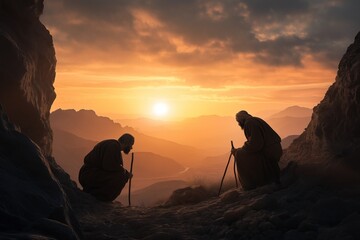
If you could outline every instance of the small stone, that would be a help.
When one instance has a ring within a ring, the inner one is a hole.
[[[252,204],[251,207],[256,210],[270,209],[274,209],[278,206],[278,202],[275,198],[268,195],[267,195],[262,198],[259,199]]]
[[[235,190],[230,190],[221,195],[221,202],[224,203],[232,203],[236,202],[240,199],[240,195],[239,191]]]
[[[228,223],[236,222],[239,218],[245,215],[250,209],[250,208],[246,206],[242,206],[240,207],[235,209],[231,209],[229,210],[224,213],[224,221]]]
[[[194,204],[209,199],[211,195],[206,189],[200,186],[197,186],[193,187],[188,187],[180,189],[175,190],[167,201],[164,205],[165,206],[172,206],[190,204]]]

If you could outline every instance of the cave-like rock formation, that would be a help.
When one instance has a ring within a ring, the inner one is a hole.
[[[308,126],[298,139],[297,138],[287,150],[283,157],[284,160],[289,161],[293,160],[302,163],[318,163],[324,166],[335,166],[340,169],[348,171],[359,172],[360,168],[360,33],[358,33],[353,44],[350,45],[339,64],[336,80],[328,90],[323,100],[314,108],[311,121]]]
[[[56,57],[51,35],[39,19],[44,7],[43,0],[0,0],[0,126],[0,221],[0,239],[41,239],[45,238],[58,239],[76,239],[81,238],[81,232],[73,213],[68,198],[80,201],[78,196],[80,192],[70,180],[69,176],[59,167],[51,156],[52,150],[52,132],[49,121],[50,109],[55,97],[53,84],[55,76]],[[64,188],[69,195],[65,194]]]
[[[15,125],[19,131],[27,136],[39,146],[43,154],[47,159],[53,172],[67,190],[71,190],[73,184],[70,180],[69,176],[58,166],[52,156],[52,131],[50,125],[50,108],[56,96],[53,85],[55,77],[56,57],[52,37],[44,25],[40,22],[39,17],[42,14],[44,6],[44,0],[0,0],[0,104],[9,119],[9,121]]]
[[[49,114],[51,106],[56,96],[53,85],[55,77],[55,69],[56,63],[55,52],[51,35],[39,19],[44,7],[43,0],[0,0],[0,102],[10,121],[20,128],[21,132],[31,138],[42,150],[45,156],[50,156],[52,149],[52,133],[49,121]]]

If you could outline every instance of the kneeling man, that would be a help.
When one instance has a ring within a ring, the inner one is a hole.
[[[252,116],[243,110],[236,114],[236,120],[240,126],[244,131],[245,136],[247,140],[241,148],[233,149],[232,152],[235,157],[238,173],[239,180],[244,190],[248,190],[274,182],[280,184],[279,178],[280,172],[278,162],[282,154],[281,139],[279,135],[263,120],[260,118]]]
[[[123,167],[123,161],[121,151],[128,155],[134,143],[134,138],[132,135],[125,133],[118,140],[112,139],[104,140],[95,145],[95,147],[84,157],[84,164],[80,170],[79,175],[79,181],[83,188],[83,191],[92,195],[101,201],[113,201],[121,192],[130,177],[130,173],[125,169]]]

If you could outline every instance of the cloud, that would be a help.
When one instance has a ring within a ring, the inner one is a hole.
[[[284,67],[288,66],[303,67],[304,56],[311,56],[317,61],[327,67],[334,67],[340,59],[341,55],[359,30],[360,16],[357,11],[360,7],[360,2],[356,0],[295,0],[291,1],[275,0],[270,1],[260,0],[240,0],[224,1],[188,0],[184,1],[172,0],[76,0],[53,0],[46,2],[43,20],[53,33],[56,45],[62,52],[62,63],[71,64],[90,61],[126,65],[140,63],[145,65],[153,62],[164,65],[196,68],[200,68],[206,64],[218,64],[235,61],[241,64],[244,56],[253,63],[271,67]]]

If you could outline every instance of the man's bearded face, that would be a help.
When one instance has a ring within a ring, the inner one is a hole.
[[[127,154],[131,151],[132,147],[132,145],[128,145],[124,147],[123,151],[126,155]]]
[[[244,129],[245,124],[245,120],[239,120],[238,123],[242,130],[243,129]]]

